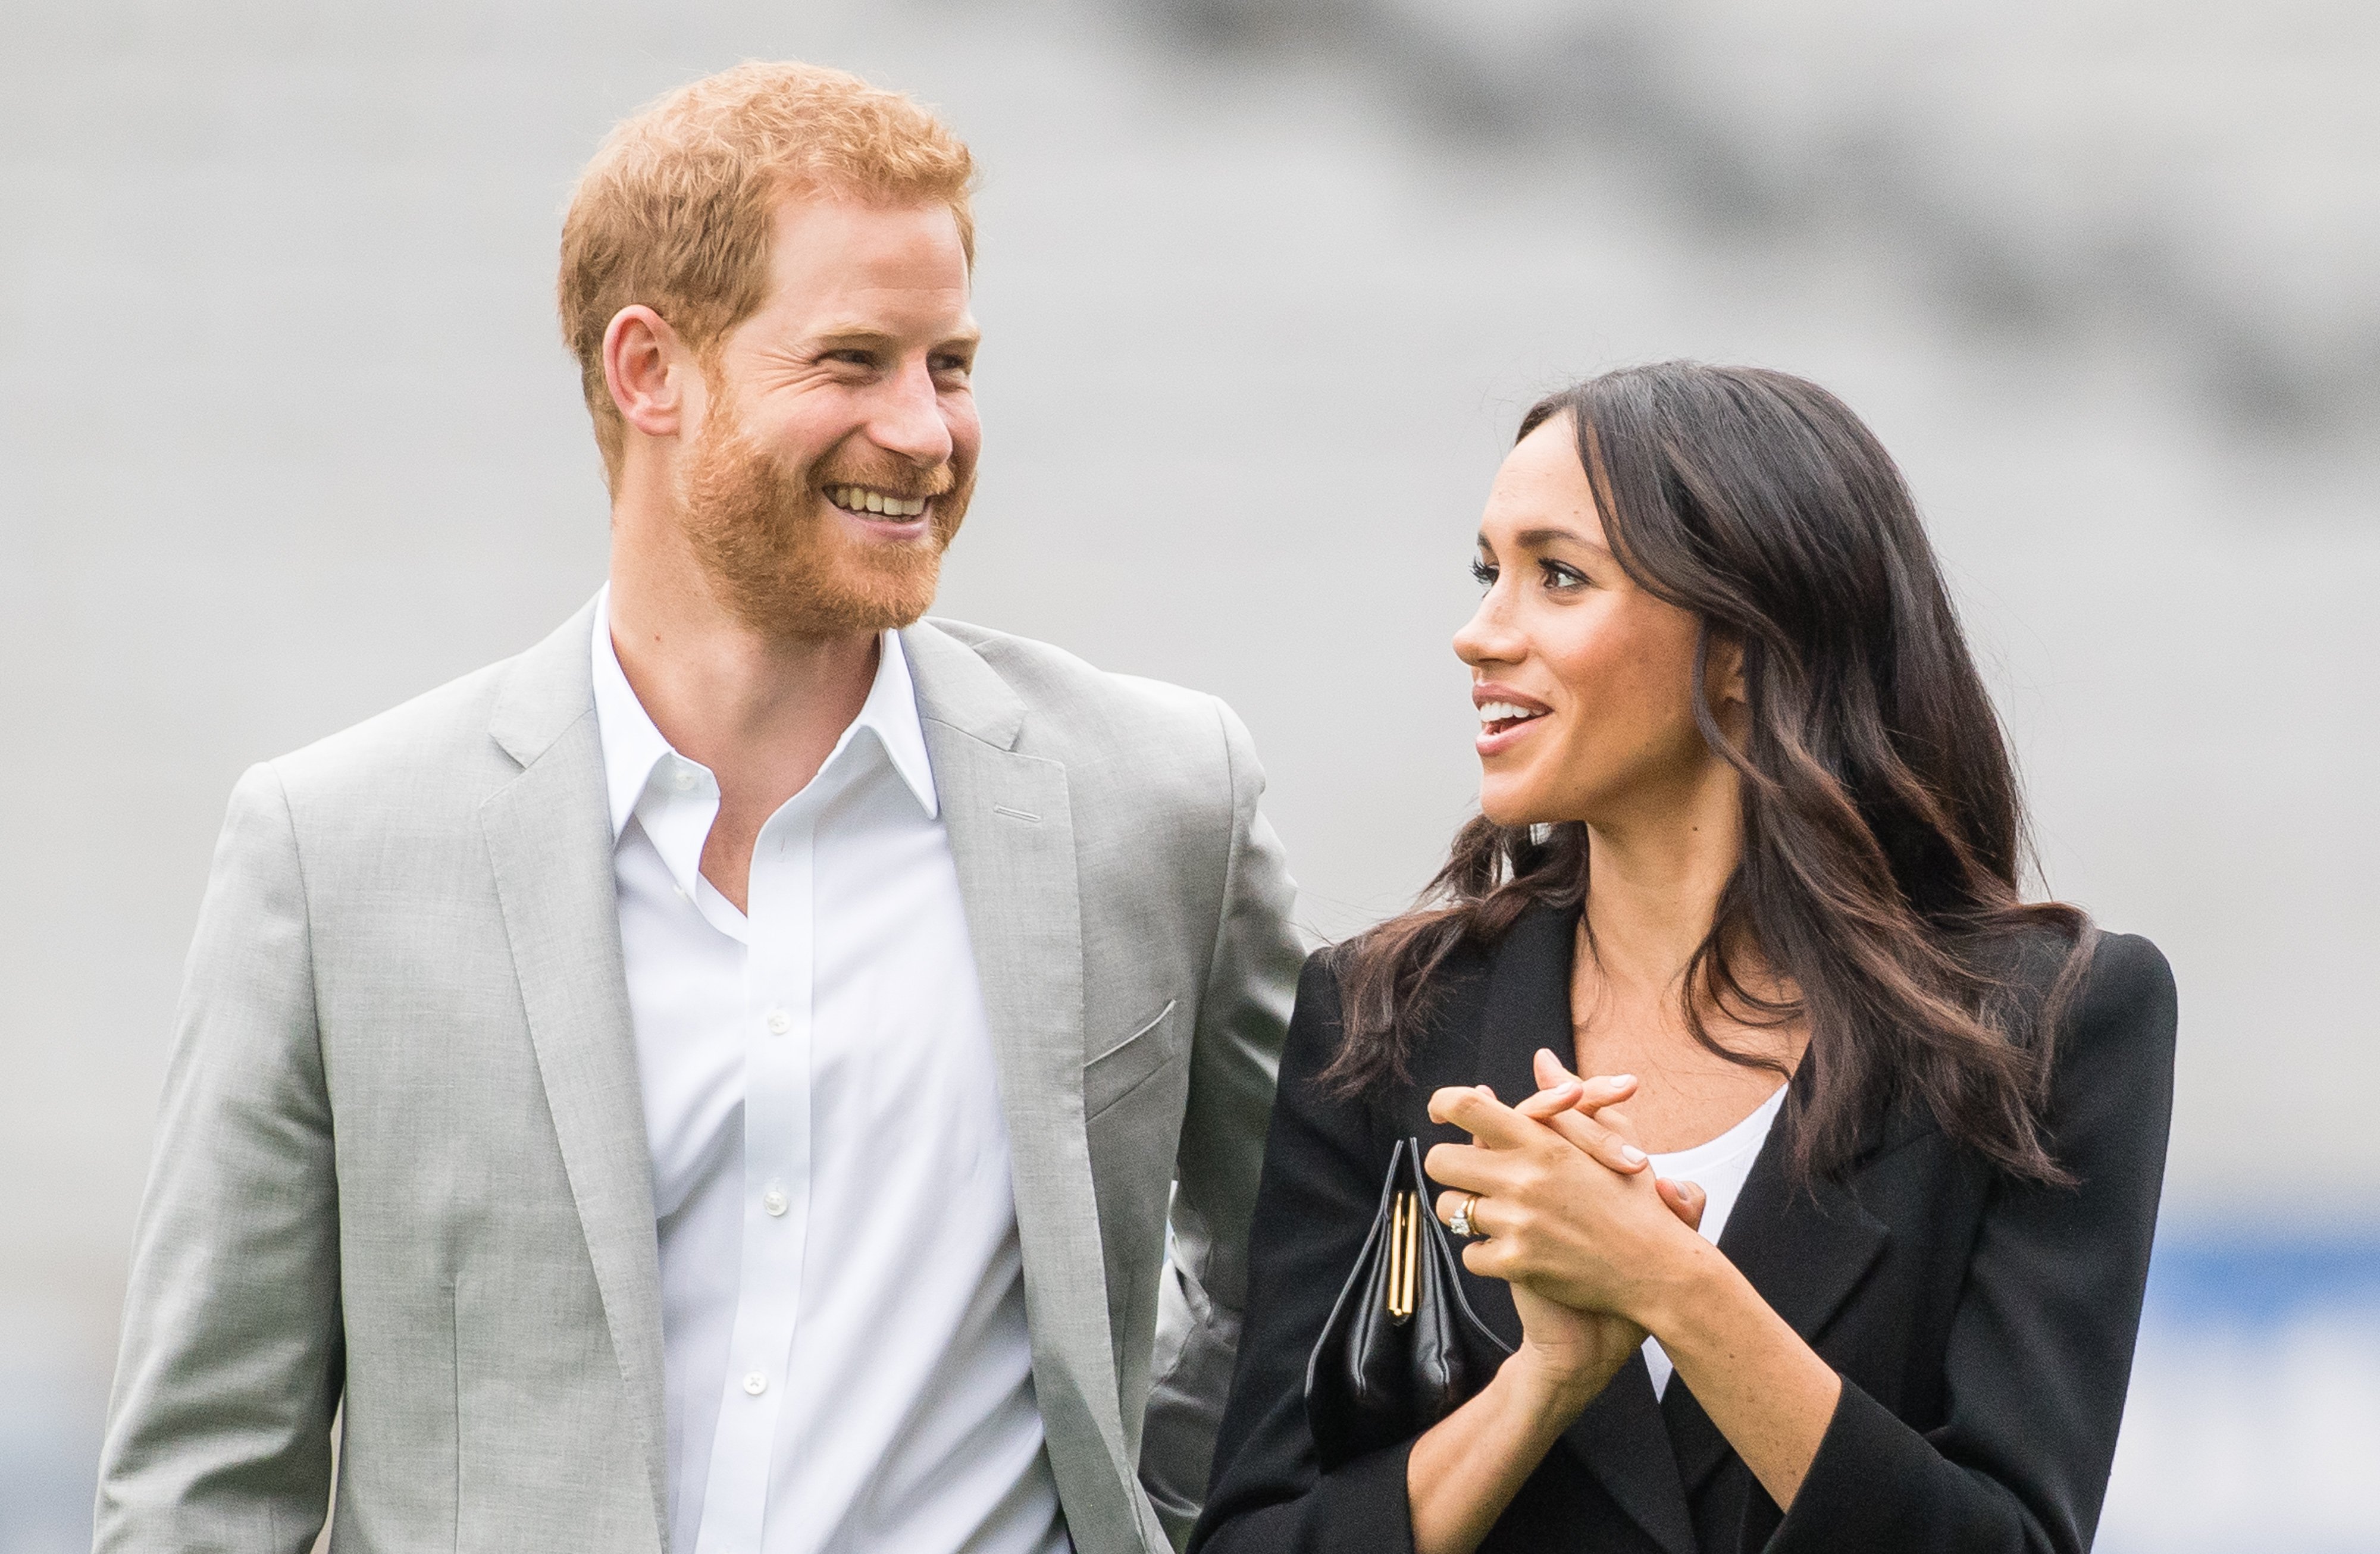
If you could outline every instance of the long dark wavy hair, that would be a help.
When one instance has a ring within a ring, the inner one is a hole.
[[[1706,1049],[1734,1062],[1784,1071],[1776,1061],[1734,1050],[1711,1034],[1705,1015],[1714,1007],[1755,1026],[1805,1021],[1809,1042],[1784,1117],[1795,1180],[1840,1173],[1878,1108],[1924,1107],[1949,1136],[2022,1180],[2070,1182],[2043,1144],[2042,1122],[2058,1015],[2087,966],[2093,930],[2075,907],[2022,900],[2018,875],[2027,841],[2015,773],[2000,723],[1974,666],[1907,486],[1884,447],[1840,399],[1808,381],[1776,371],[1670,362],[1608,372],[1542,399],[1523,419],[1519,437],[1566,416],[1614,555],[1637,586],[1698,618],[1694,700],[1703,738],[1741,774],[1742,853],[1681,984],[1686,1026]],[[1402,1077],[1449,957],[1465,945],[1493,945],[1534,905],[1577,910],[1589,892],[1589,843],[1584,823],[1503,827],[1481,816],[1465,825],[1419,906],[1342,948],[1340,970],[1346,1040],[1323,1079],[1348,1094]],[[1713,640],[1740,644],[1749,730],[1740,747],[1724,735],[1703,691]],[[1766,972],[1799,992],[1791,1002],[1759,995]],[[2040,946],[2063,957],[2041,996]]]

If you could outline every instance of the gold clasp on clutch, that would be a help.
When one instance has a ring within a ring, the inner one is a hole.
[[[1419,1217],[1422,1211],[1416,1195],[1400,1192],[1393,1198],[1387,1301],[1388,1315],[1394,1319],[1402,1320],[1413,1315],[1419,1249]]]

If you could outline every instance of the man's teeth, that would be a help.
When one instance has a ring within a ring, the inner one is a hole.
[[[1541,711],[1502,702],[1490,702],[1478,705],[1477,710],[1482,724],[1529,719],[1544,715]]]
[[[900,518],[915,517],[923,514],[928,504],[925,498],[904,498],[856,486],[846,485],[826,488],[824,494],[832,504],[847,511]]]

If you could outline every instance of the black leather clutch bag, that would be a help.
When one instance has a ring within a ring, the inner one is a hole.
[[[1324,1466],[1419,1435],[1471,1398],[1488,1380],[1472,1351],[1500,1356],[1512,1352],[1471,1310],[1462,1290],[1459,1263],[1451,1238],[1434,1215],[1418,1140],[1407,1138],[1395,1146],[1374,1222],[1310,1357],[1304,1392],[1311,1430]]]

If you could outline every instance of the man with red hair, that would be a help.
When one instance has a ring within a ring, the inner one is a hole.
[[[975,483],[972,160],[917,103],[830,69],[752,64],[691,85],[619,127],[582,178],[565,223],[559,297],[613,493],[610,579],[587,608],[538,647],[244,776],[233,798],[194,945],[136,1254],[100,1493],[98,1547],[113,1550],[304,1550],[324,1521],[338,1418],[336,1547],[703,1553],[1160,1550],[1195,1518],[1237,1333],[1246,1226],[1300,950],[1245,730],[1212,698],[1103,674],[1045,646],[923,616]]]

